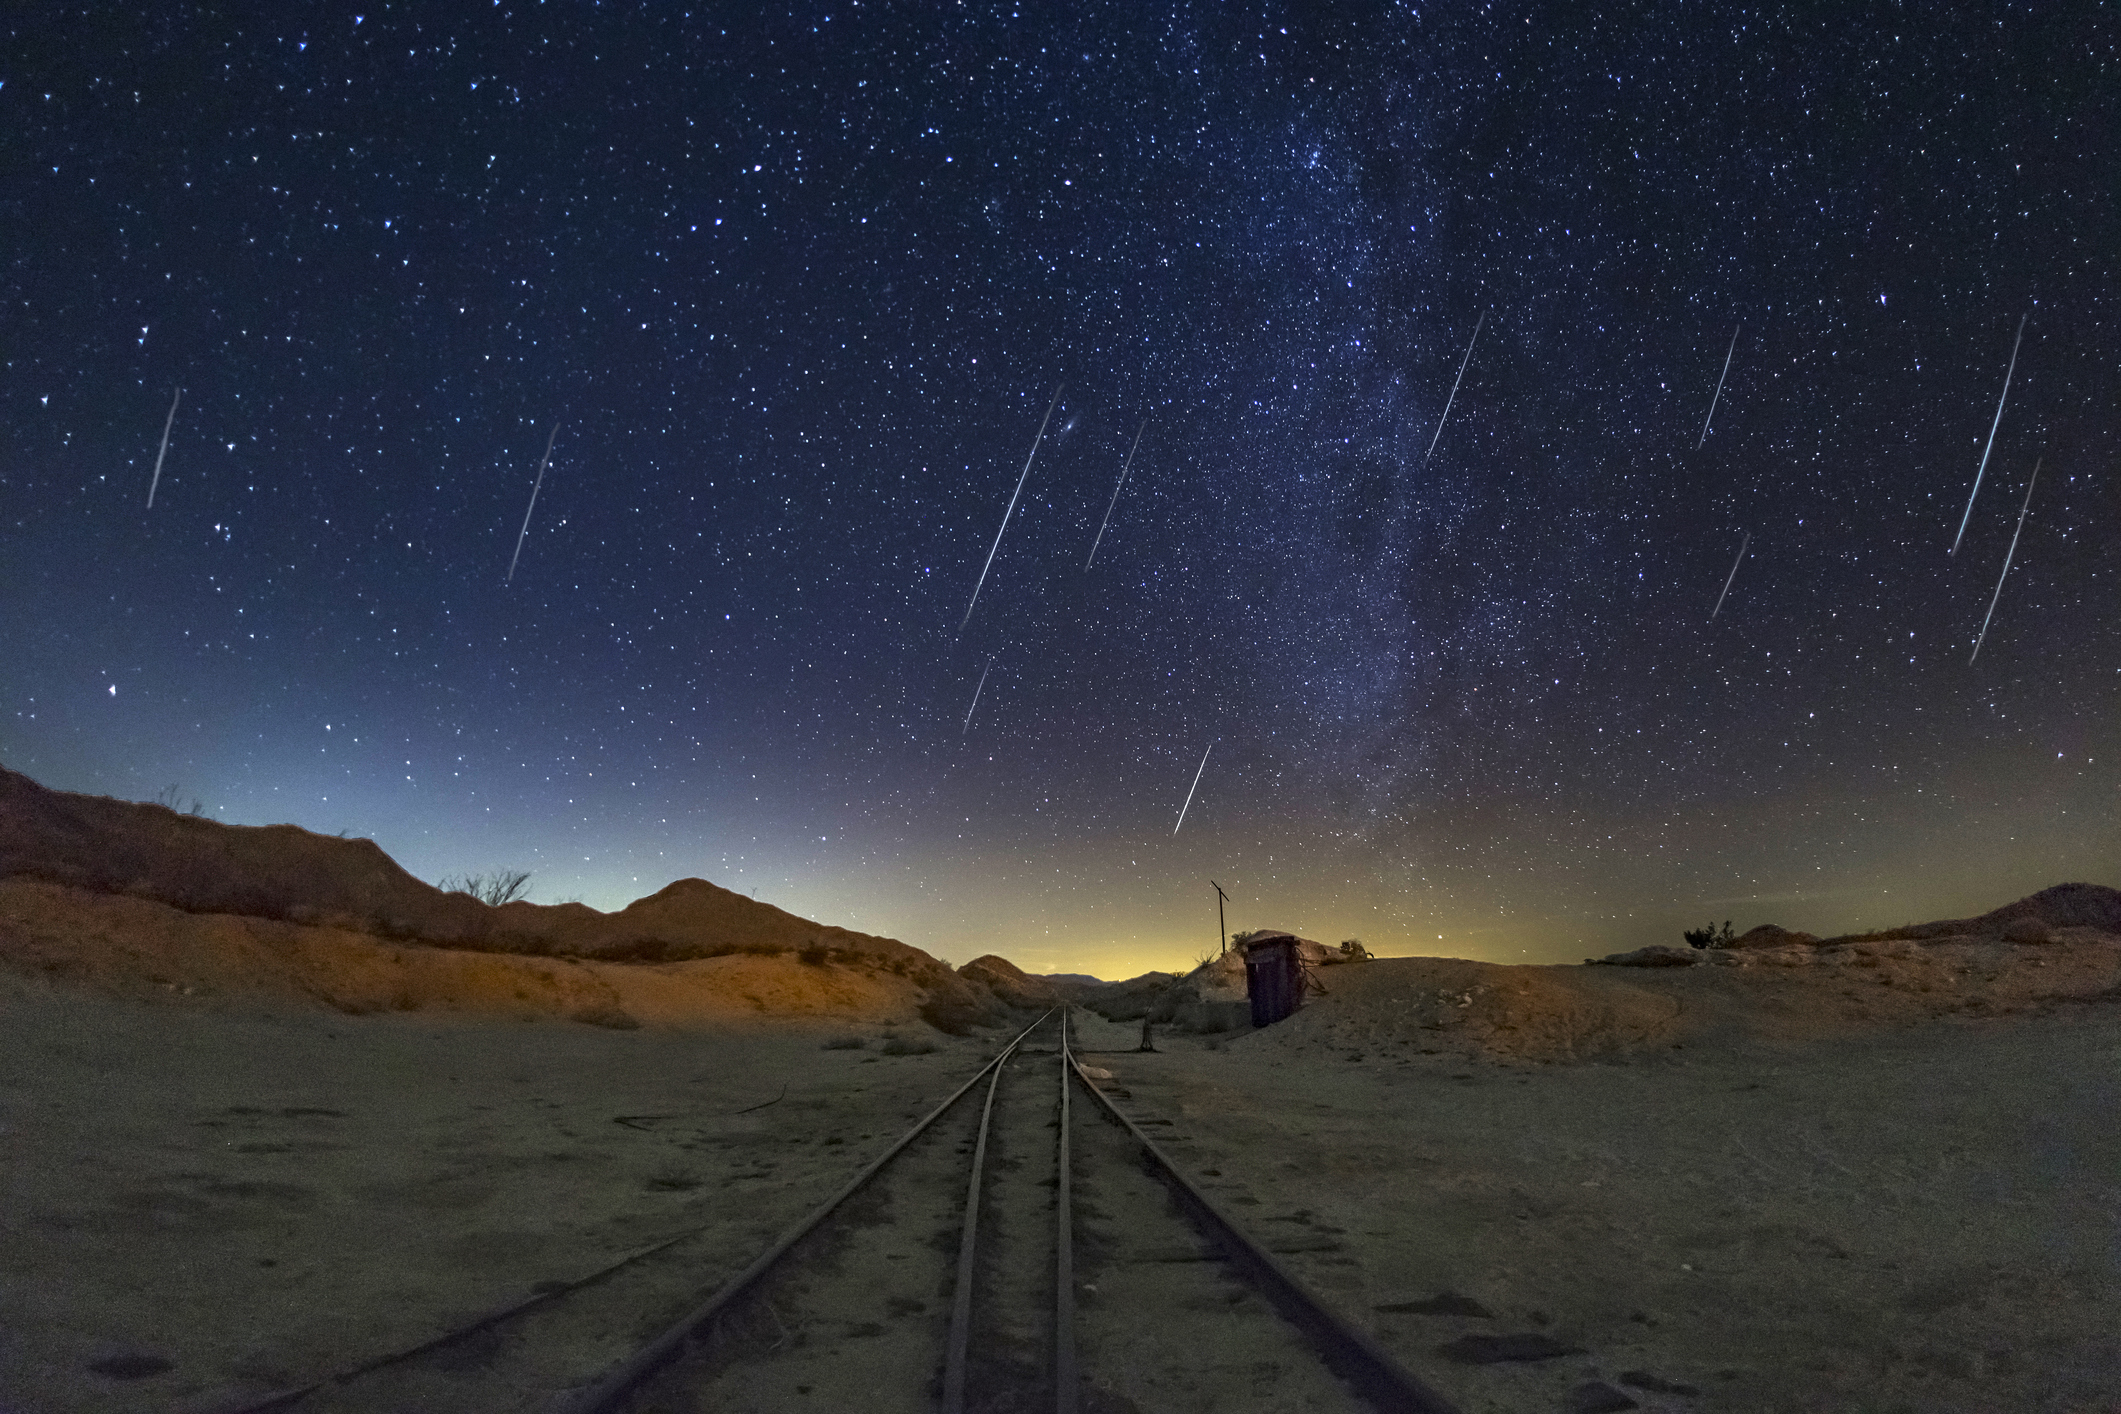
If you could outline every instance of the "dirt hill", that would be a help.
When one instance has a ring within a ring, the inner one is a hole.
[[[1167,988],[1179,979],[1179,974],[1154,971],[1130,979],[1108,982],[1093,978],[1045,978],[1068,1002],[1086,1007],[1116,1021],[1140,1020],[1156,1006]]]
[[[1765,925],[1723,947],[1700,950],[1654,946],[1616,955],[1597,966],[1511,966],[1433,958],[1384,959],[1332,969],[1328,995],[1309,998],[1295,1017],[1244,1038],[1241,1044],[1325,1055],[1445,1054],[1505,1061],[1569,1061],[1729,1044],[1783,1044],[1936,1022],[2041,1012],[2072,1004],[2121,1002],[2121,891],[2094,885],[2066,883],[1969,920],[1953,920],[1823,940]]]
[[[252,991],[319,1000],[348,1011],[425,1007],[570,1015],[622,1025],[637,1012],[674,1021],[685,1016],[915,1014],[951,1033],[1002,1019],[1003,1005],[989,988],[908,944],[812,922],[698,879],[684,879],[609,915],[578,904],[489,906],[466,894],[445,892],[412,877],[371,841],[318,835],[295,826],[237,827],[147,804],[49,790],[19,773],[0,769],[0,962],[124,989],[145,985],[184,993]]]
[[[1047,980],[1027,974],[1002,957],[989,954],[976,959],[959,969],[959,977],[984,987],[1005,1004],[1022,1009],[1048,1008],[1062,1000],[1060,991]]]

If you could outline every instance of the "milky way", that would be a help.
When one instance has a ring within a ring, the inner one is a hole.
[[[174,781],[221,819],[370,835],[418,875],[529,868],[534,898],[615,906],[685,874],[946,954],[1109,973],[1182,963],[1216,940],[1205,879],[1230,878],[1230,924],[1513,961],[1664,942],[1707,915],[1828,931],[1980,909],[2066,877],[2111,878],[2121,746],[2116,287],[2111,36],[2067,14],[1912,13],[1861,24],[1720,6],[1624,13],[1588,7],[1106,8],[676,10],[505,4],[235,13],[182,5],[0,20],[0,121],[6,132],[1,761],[55,786],[144,799]],[[1980,500],[1948,555],[1973,465],[2014,485],[2045,468],[1978,659],[1967,661],[2014,534],[2006,498]],[[1062,408],[979,585],[1040,409],[1063,383]],[[1221,742],[1175,837],[1173,795],[1207,739]],[[566,425],[526,526],[526,478],[559,416]],[[1121,511],[1095,539],[1130,441],[1148,418]],[[1712,622],[1704,615],[1741,528],[1750,551]],[[2024,318],[2003,417],[2000,358]]]

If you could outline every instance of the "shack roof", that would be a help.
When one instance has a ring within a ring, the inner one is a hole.
[[[1284,931],[1269,930],[1256,933],[1242,944],[1246,953],[1271,947],[1295,944],[1302,942],[1296,935]]]

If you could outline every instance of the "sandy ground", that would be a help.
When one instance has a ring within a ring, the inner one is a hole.
[[[1468,1411],[1561,1409],[1592,1379],[1661,1410],[2121,1411],[2121,1008],[2055,999],[2050,974],[2095,997],[2116,957],[2089,945],[1843,964],[1674,969],[1511,969],[1419,959],[1332,969],[1332,993],[1277,1028],[1220,1039],[1163,1035],[1158,1055],[1130,1055],[1138,1025],[1083,1028],[1130,1105],[1252,1230]],[[571,1279],[669,1234],[705,1226],[721,1236],[703,1288],[734,1271],[976,1066],[991,1045],[908,1027],[933,1053],[885,1057],[878,1025],[854,1028],[862,1049],[824,1049],[843,1023],[681,1030],[388,1012],[357,1017],[181,996],[135,999],[1,977],[0,1409],[204,1410],[405,1347],[547,1281]],[[1444,1352],[1463,1336],[1533,1333],[1577,1353],[1528,1362],[1468,1365]]]
[[[822,1049],[840,1026],[691,1032],[389,1013],[356,1017],[115,999],[0,975],[0,1147],[0,1410],[34,1412],[208,1409],[399,1350],[548,1281],[573,1279],[660,1238],[706,1224],[722,1232],[725,1270],[701,1272],[704,1287],[735,1271],[909,1123],[984,1051],[918,1027],[927,1054],[881,1056],[881,1028],[858,1030],[864,1049]]]
[[[2121,1411],[2121,1007],[2064,1003],[2035,1016],[1954,1021],[1804,1041],[1709,1040],[1603,1063],[1565,1065],[1473,1060],[1432,1047],[1388,1058],[1371,1049],[1334,1052],[1270,1030],[1220,1044],[1166,1037],[1160,1055],[1102,1057],[1137,1115],[1169,1119],[1172,1151],[1194,1172],[1218,1174],[1216,1194],[1258,1231],[1325,1233],[1332,1240],[1288,1260],[1468,1412],[1561,1409],[1584,1383],[1609,1382],[1648,1408],[1748,1411]],[[1540,1333],[1581,1353],[1525,1363],[1466,1366],[1445,1350],[1464,1335]],[[1447,1294],[1475,1301],[1488,1317],[1413,1310]],[[1337,1029],[1331,1000],[1312,1003],[1314,1033]],[[1369,985],[1390,986],[1392,964],[1377,964]]]

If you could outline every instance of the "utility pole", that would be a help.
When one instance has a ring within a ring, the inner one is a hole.
[[[1227,931],[1224,919],[1224,905],[1229,897],[1217,882],[1210,880],[1218,896],[1218,916],[1219,930],[1222,940],[1221,950],[1222,954],[1227,954]]]

